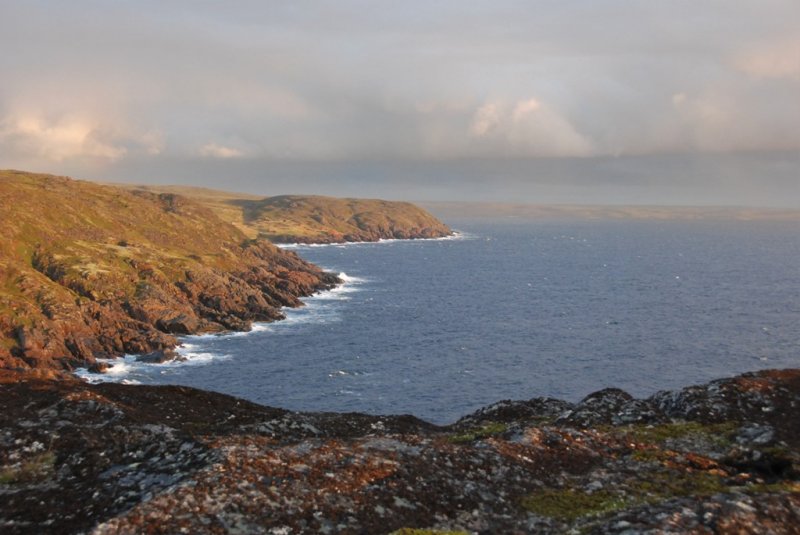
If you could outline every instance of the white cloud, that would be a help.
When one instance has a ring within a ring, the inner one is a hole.
[[[204,157],[222,159],[239,158],[244,156],[244,152],[238,149],[217,144],[212,142],[205,145],[200,149],[200,155]]]
[[[519,122],[525,119],[526,116],[537,111],[541,108],[541,104],[536,99],[532,98],[527,100],[518,102],[515,106],[512,115],[512,120],[515,122]]]
[[[528,98],[511,104],[500,101],[486,103],[475,111],[469,130],[470,135],[479,142],[479,146],[490,152],[498,151],[513,156],[539,156],[550,157],[587,156],[594,153],[593,143],[578,131],[567,119],[535,98]]]
[[[795,79],[800,80],[800,39],[783,39],[772,42],[760,44],[741,54],[735,60],[735,65],[743,72],[756,78],[777,79]]]
[[[116,144],[106,138],[96,124],[82,118],[66,117],[53,121],[49,121],[34,115],[21,115],[6,118],[0,125],[0,142],[4,145],[12,148],[18,153],[36,156],[50,161],[59,162],[74,158],[86,157],[109,161],[118,160],[127,154],[127,148]]]
[[[470,132],[473,136],[480,137],[488,135],[497,127],[501,120],[499,106],[495,103],[487,103],[478,109],[475,113],[470,126]]]

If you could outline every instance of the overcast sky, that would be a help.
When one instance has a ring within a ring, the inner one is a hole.
[[[469,200],[599,203],[800,205],[800,0],[540,1],[273,1],[22,1],[0,0],[0,166],[113,181],[185,183],[266,194],[301,192],[433,200]]]

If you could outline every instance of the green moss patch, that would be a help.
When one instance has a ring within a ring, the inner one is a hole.
[[[676,422],[655,426],[632,426],[619,429],[634,441],[642,443],[653,443],[662,444],[667,441],[695,437],[707,439],[719,446],[725,446],[731,443],[732,436],[739,426],[734,422],[723,422],[712,424],[704,424],[696,422],[689,421],[685,422]]]
[[[448,440],[452,443],[467,443],[497,435],[504,433],[507,429],[506,424],[500,423],[490,423],[478,428],[474,428],[462,433],[450,436]]]
[[[522,501],[523,508],[538,515],[549,517],[565,521],[572,521],[580,517],[600,515],[623,509],[629,505],[629,501],[618,494],[609,491],[601,490],[589,493],[580,490],[568,489],[544,489],[525,497]]]

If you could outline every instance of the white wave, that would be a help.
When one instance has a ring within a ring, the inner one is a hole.
[[[386,239],[382,238],[376,241],[362,241],[344,242],[322,243],[309,244],[301,243],[290,243],[284,244],[276,243],[275,245],[283,249],[302,249],[307,248],[330,247],[342,248],[349,247],[381,244],[385,245],[400,242],[417,242],[448,241],[474,239],[476,236],[455,229],[452,234],[447,236],[434,238],[417,238],[403,239],[397,238],[391,239]]]
[[[105,373],[95,373],[89,372],[88,368],[77,368],[74,372],[75,375],[85,381],[94,384],[104,382],[124,382],[135,366],[135,356],[131,355],[127,355],[117,359],[97,359],[97,363],[106,363],[109,367]]]
[[[137,361],[137,355],[128,355],[115,359],[96,359],[110,366],[105,373],[90,373],[87,368],[78,368],[73,372],[76,376],[89,383],[116,382],[127,384],[142,384],[139,379],[143,379],[152,374],[167,369],[188,365],[205,365],[214,361],[230,359],[232,355],[215,353],[204,351],[196,351],[197,345],[184,343],[175,350],[183,358],[160,363],[152,363]]]
[[[352,299],[348,294],[360,291],[359,285],[366,283],[369,279],[362,278],[348,275],[341,271],[338,276],[343,282],[343,283],[330,289],[319,292],[307,298],[303,299],[303,303],[311,304],[317,301],[346,300]],[[287,315],[291,313],[287,310]]]
[[[196,365],[207,364],[213,361],[220,360],[227,360],[231,358],[231,354],[223,354],[208,352],[181,351],[178,347],[177,353],[186,360],[175,360],[157,364],[152,364],[153,366],[172,367],[187,365]]]
[[[371,375],[371,373],[361,371],[353,370],[346,370],[340,369],[329,373],[328,377],[332,378],[352,376],[354,377]]]
[[[344,281],[345,284],[359,284],[364,283],[369,281],[369,279],[353,276],[348,275],[344,272],[340,272],[338,275],[339,278]]]

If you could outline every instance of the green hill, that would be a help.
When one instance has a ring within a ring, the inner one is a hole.
[[[205,206],[176,194],[129,190],[53,176],[0,170],[0,335],[0,367],[67,369],[94,361],[97,356],[137,353],[169,348],[176,344],[175,334],[249,328],[250,321],[280,319],[282,306],[298,306],[298,298],[335,283],[336,278],[263,240],[254,240]]]

